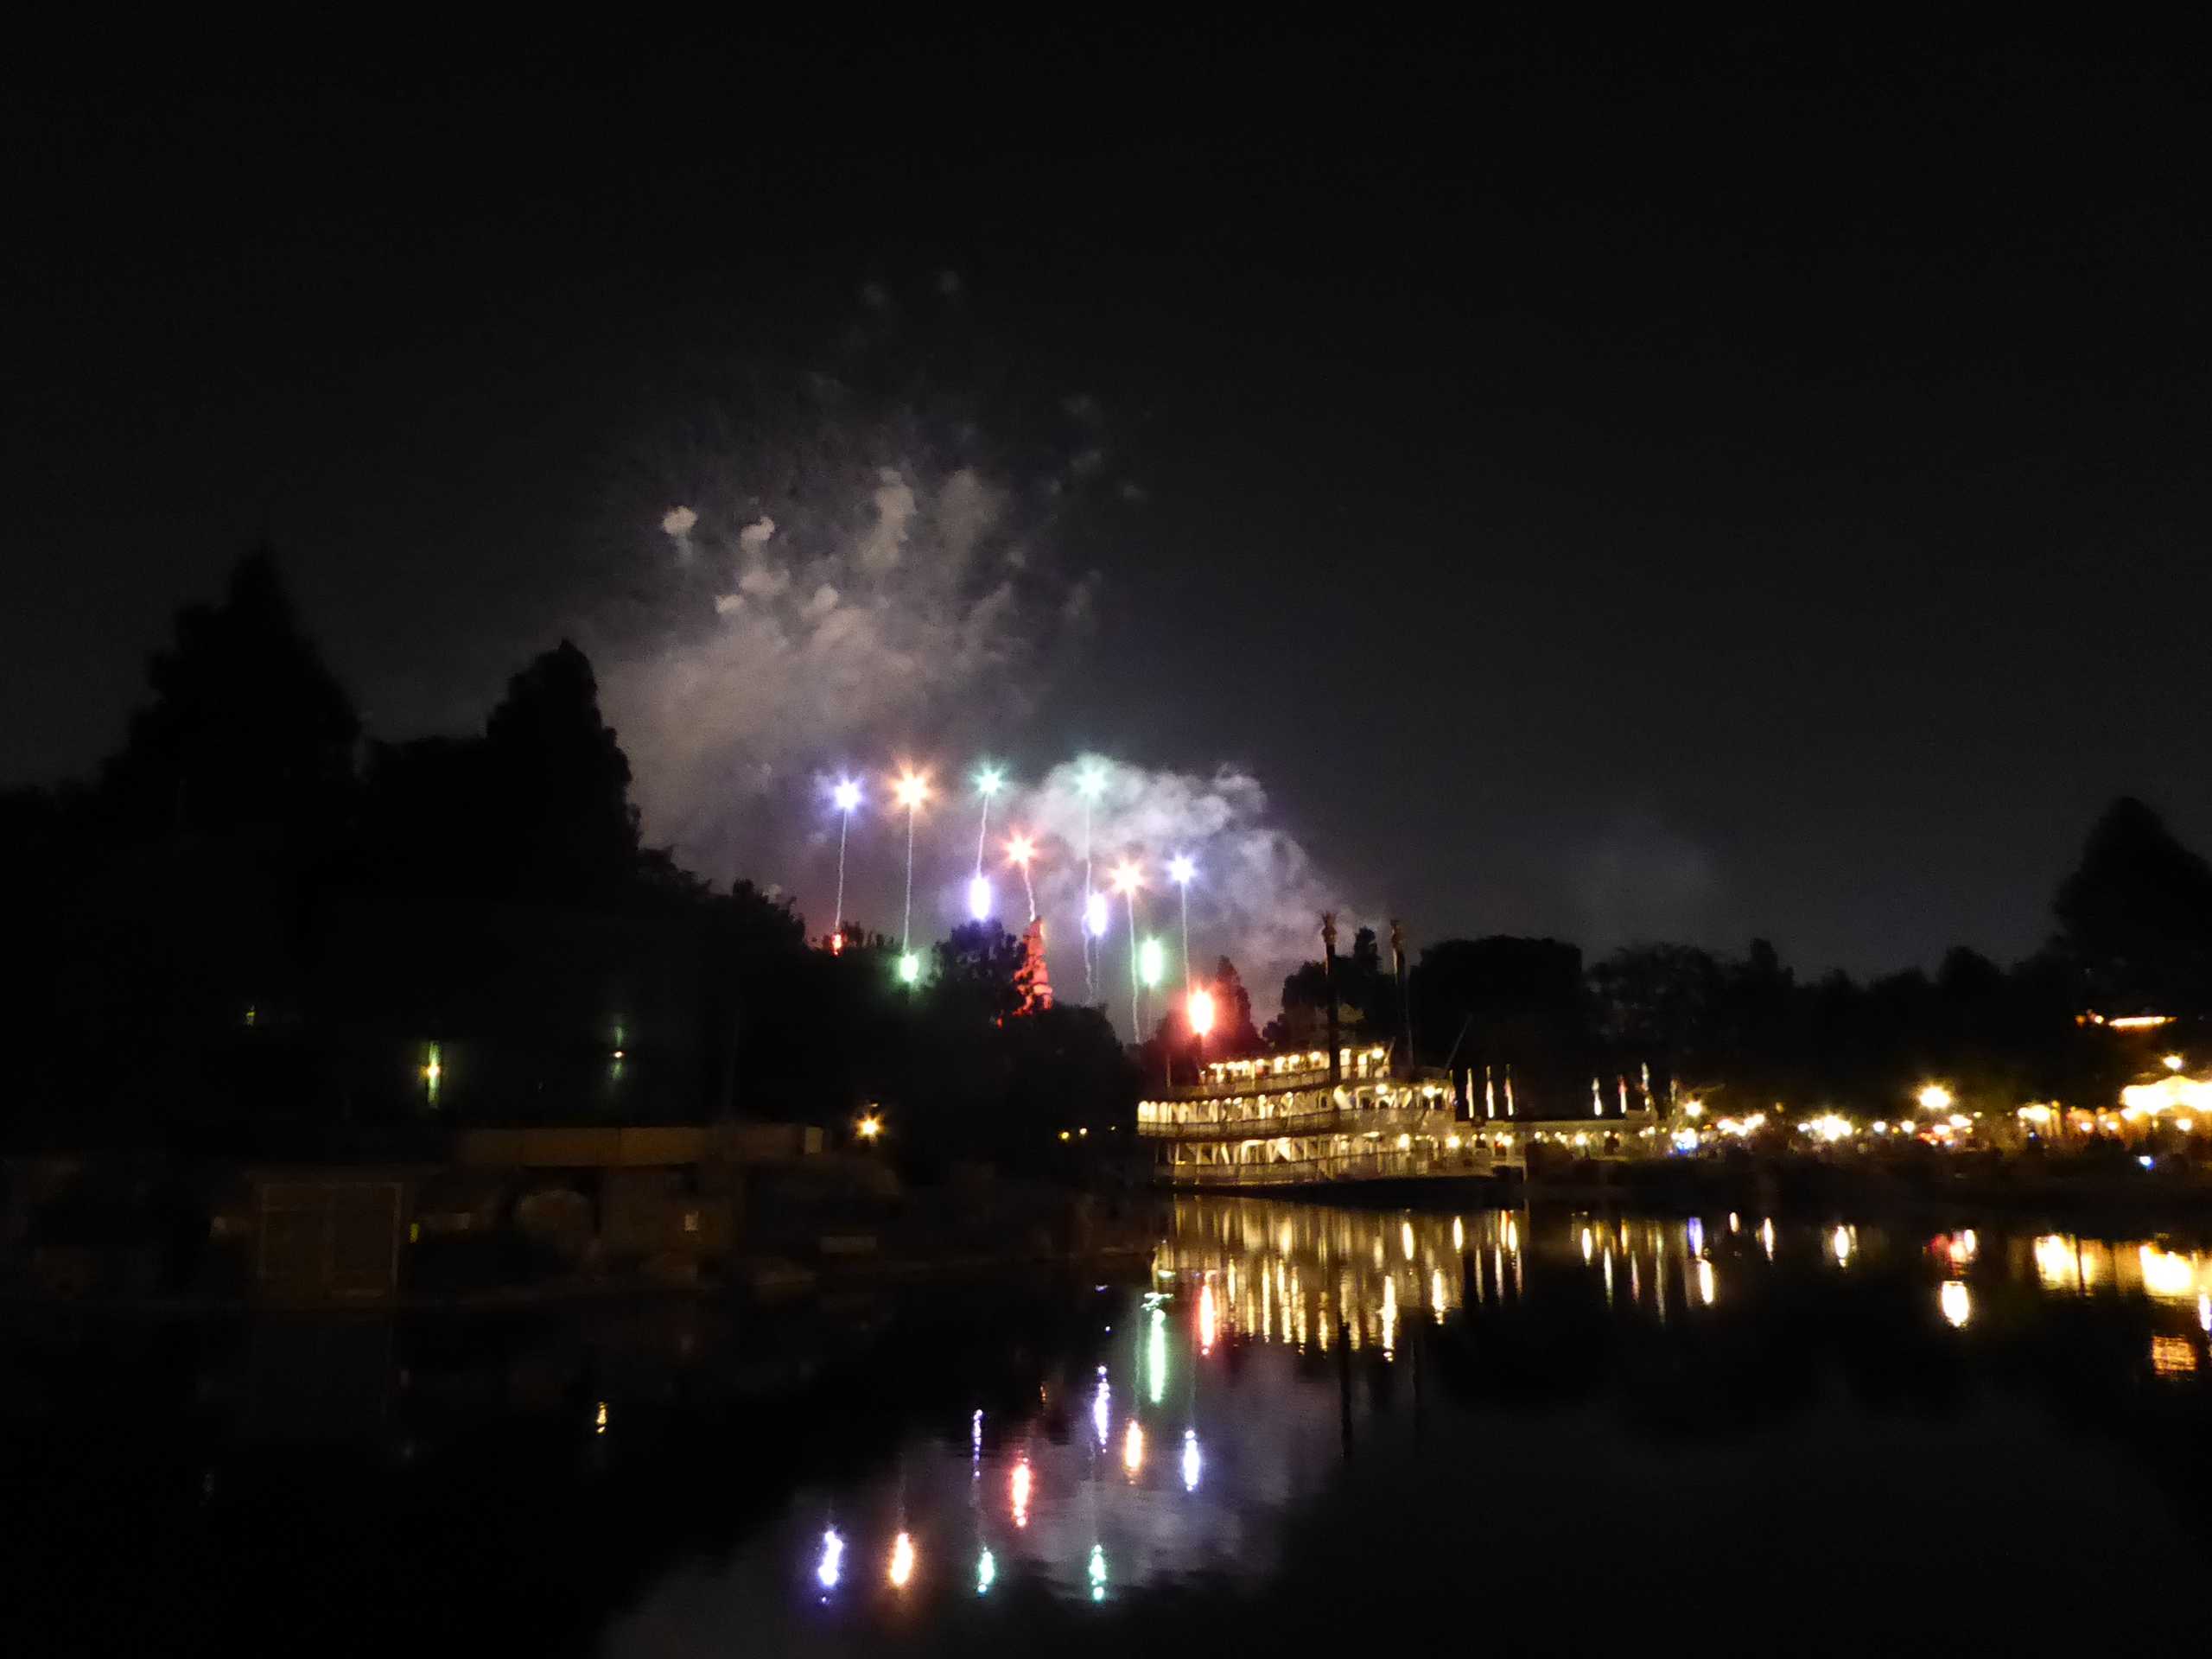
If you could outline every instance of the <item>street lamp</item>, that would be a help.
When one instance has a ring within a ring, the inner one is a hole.
[[[1921,1109],[1931,1112],[1942,1112],[1947,1110],[1954,1103],[1953,1092],[1940,1083],[1929,1083],[1922,1087],[1916,1096]]]

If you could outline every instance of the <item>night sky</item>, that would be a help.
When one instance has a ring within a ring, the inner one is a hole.
[[[2108,797],[2139,792],[2196,847],[2212,847],[2212,774],[2205,767],[2212,233],[2202,184],[2206,90],[2178,43],[2154,39],[1700,35],[1275,41],[1128,34],[1071,40],[494,41],[216,54],[205,39],[126,64],[99,52],[9,71],[10,257],[0,264],[0,541],[10,575],[0,782],[80,772],[116,741],[168,614],[264,534],[377,736],[473,726],[518,663],[562,633],[635,639],[636,570],[665,552],[636,459],[752,365],[835,357],[857,326],[892,337],[933,388],[988,382],[990,406],[1090,410],[1107,506],[1065,515],[1053,557],[1101,574],[1088,626],[905,740],[950,766],[987,739],[1032,776],[1085,746],[1149,768],[1247,767],[1332,884],[1413,933],[1557,932],[1598,950],[1634,937],[1773,941],[1800,970],[1926,964],[1955,941],[2010,958],[2042,939],[2050,892]],[[798,852],[755,874],[809,890],[822,871]]]

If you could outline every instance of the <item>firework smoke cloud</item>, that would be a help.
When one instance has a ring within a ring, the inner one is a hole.
[[[621,538],[632,610],[594,631],[607,710],[631,758],[647,838],[711,880],[744,873],[795,892],[812,925],[827,928],[830,893],[811,892],[834,845],[835,816],[823,810],[832,779],[849,772],[869,779],[871,804],[887,806],[881,773],[898,759],[936,765],[940,827],[925,826],[915,895],[916,931],[932,938],[963,913],[974,831],[962,869],[953,821],[966,820],[962,767],[1029,717],[1089,626],[1101,579],[1068,551],[1144,492],[1117,472],[1105,413],[1092,397],[1071,394],[1039,410],[993,411],[944,391],[933,365],[900,370],[897,301],[871,290],[832,370],[808,365],[777,378],[758,372],[655,448],[638,467]],[[1163,895],[1168,852],[1192,851],[1204,871],[1193,894],[1194,955],[1235,955],[1257,988],[1312,954],[1314,915],[1332,897],[1298,842],[1265,823],[1266,797],[1256,779],[1230,768],[1207,777],[1108,761],[1091,830],[1100,869],[1124,853],[1146,860]],[[1071,922],[1081,903],[1081,804],[1069,761],[1018,794],[1001,822],[1021,822],[1041,839],[1036,877],[1060,983],[1081,986],[1079,947]],[[883,913],[865,874],[855,874],[855,920]]]

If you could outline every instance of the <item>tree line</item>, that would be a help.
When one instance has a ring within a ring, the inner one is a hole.
[[[1065,1006],[1017,1016],[1021,944],[994,926],[962,928],[936,947],[922,986],[899,985],[892,945],[861,929],[841,954],[813,947],[790,902],[742,880],[716,888],[642,842],[627,759],[601,715],[591,663],[566,639],[519,668],[478,733],[394,742],[365,740],[358,710],[297,620],[272,556],[262,550],[238,563],[219,600],[188,606],[148,667],[149,693],[118,747],[86,781],[0,792],[0,875],[22,979],[3,1016],[14,1077],[0,1096],[0,1131],[16,1142],[136,1141],[266,1151],[468,1124],[698,1122],[739,1115],[839,1126],[866,1103],[881,1103],[896,1137],[939,1155],[1002,1154],[1047,1142],[1039,1125],[1112,1122],[1134,1094],[1135,1077],[1109,1027],[1096,1011]]]
[[[1966,1103],[2009,1107],[2033,1100],[2107,1104],[2129,1078],[2156,1071],[2165,1052],[2201,1050],[2212,1005],[2212,865],[2178,841],[2143,801],[2121,797],[2101,816],[2051,899],[2055,930],[2040,949],[2007,968],[1963,945],[1949,950],[1933,975],[1916,967],[1860,980],[1839,971],[1802,979],[1763,938],[1736,957],[1665,942],[1632,944],[1586,966],[1578,946],[1555,938],[1452,938],[1426,947],[1409,968],[1403,992],[1371,929],[1361,929],[1332,976],[1341,1027],[1355,1040],[1397,1040],[1409,1019],[1418,1058],[1468,1077],[1479,1110],[1485,1075],[1494,1092],[1511,1067],[1521,1115],[1582,1116],[1596,1077],[1610,1112],[1624,1080],[1637,1102],[1649,1066],[1656,1096],[1688,1090],[1723,1111],[1827,1106],[1877,1117],[1904,1115],[1921,1084],[1940,1079]],[[1282,1014],[1266,1034],[1287,1046],[1319,1042],[1329,1001],[1323,964],[1313,961],[1285,979]],[[2169,1024],[2112,1026],[2132,1016],[2164,1016]]]

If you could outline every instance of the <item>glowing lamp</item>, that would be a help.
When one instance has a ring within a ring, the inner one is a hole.
[[[1157,988],[1165,974],[1165,949],[1158,938],[1148,938],[1142,943],[1139,956],[1140,977],[1146,988]]]
[[[880,1137],[883,1128],[880,1116],[871,1113],[861,1117],[856,1126],[856,1132],[861,1140],[872,1141]]]
[[[2185,1063],[2183,1056],[2178,1053],[2170,1053],[2163,1057],[2163,1065],[2169,1072],[2177,1072],[2182,1070]]]
[[[1108,900],[1104,893],[1095,892],[1088,896],[1085,903],[1084,919],[1085,929],[1092,938],[1103,938],[1108,931],[1110,920]]]
[[[920,972],[919,957],[910,951],[902,954],[899,960],[897,971],[899,980],[904,983],[911,986],[918,982]]]
[[[994,912],[994,895],[989,879],[979,874],[972,878],[969,885],[968,894],[969,909],[972,919],[980,922],[988,919]]]
[[[1214,1000],[1209,992],[1195,989],[1189,995],[1186,1005],[1186,1013],[1189,1024],[1194,1033],[1202,1038],[1210,1033],[1214,1024],[1216,1012]]]
[[[845,936],[841,928],[830,935],[830,950],[832,955],[841,955],[845,944]]]
[[[1932,1112],[1943,1112],[1952,1104],[1954,1097],[1950,1090],[1940,1084],[1931,1083],[1923,1087],[1917,1093],[1916,1099],[1918,1105],[1923,1109]]]
[[[895,798],[900,806],[912,811],[925,802],[929,794],[926,775],[909,772],[901,775],[894,787]]]
[[[912,1578],[916,1560],[916,1549],[910,1534],[902,1530],[896,1537],[887,1573],[888,1581],[894,1587],[904,1588]]]

